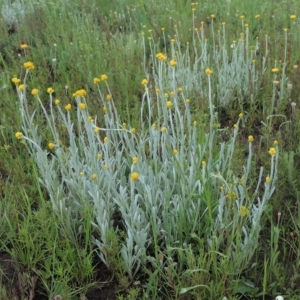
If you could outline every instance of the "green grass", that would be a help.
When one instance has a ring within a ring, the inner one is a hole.
[[[0,134],[0,299],[32,299],[33,292],[50,300],[61,294],[62,299],[84,299],[95,290],[108,288],[115,293],[115,299],[181,299],[265,299],[282,295],[287,299],[299,299],[299,283],[299,161],[299,77],[300,7],[297,1],[204,1],[193,3],[181,0],[141,1],[72,0],[47,2],[27,0],[22,12],[10,1],[0,0],[0,67],[1,73]],[[25,91],[18,91],[11,80],[14,76],[26,81]],[[106,73],[108,80],[95,85],[92,80]],[[88,92],[85,97],[71,97],[80,88]],[[22,64],[31,60],[36,67],[28,72]],[[16,23],[4,10],[5,6],[15,11]],[[167,55],[167,62],[159,61],[155,55],[160,52]],[[133,172],[140,174],[137,182],[129,179]],[[23,139],[15,139],[15,132],[23,132]],[[82,101],[87,106],[85,110],[76,109]],[[69,114],[64,108],[69,102],[73,106]],[[40,90],[37,96],[30,95],[33,88]],[[174,68],[169,65],[171,58],[178,62]],[[271,157],[268,151],[274,147],[276,155]],[[99,135],[94,135],[94,127],[101,128]],[[247,210],[245,218],[241,214],[241,206]],[[207,67],[214,72],[210,75],[204,74]],[[54,88],[54,94],[47,94],[48,87]],[[61,100],[58,106],[52,105],[55,99]],[[54,150],[47,147],[50,142],[55,144]],[[133,155],[139,158],[137,162],[132,162]],[[21,44],[27,44],[29,48],[21,49]],[[87,120],[88,115],[94,119],[92,123]],[[248,135],[255,137],[248,143]],[[168,99],[171,108],[165,107]],[[34,119],[27,119],[35,112]],[[111,101],[105,98],[111,93]],[[147,78],[147,84],[140,83]]]

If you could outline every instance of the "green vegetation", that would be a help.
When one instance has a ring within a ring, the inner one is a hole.
[[[298,69],[300,30],[299,24],[300,8],[297,1],[202,1],[197,3],[180,0],[145,1],[61,0],[49,2],[42,0],[0,0],[1,15],[0,38],[1,94],[0,129],[0,299],[95,299],[128,299],[274,299],[278,294],[292,300],[300,298],[299,279],[300,196],[298,188],[300,148],[298,138],[300,132],[298,104],[300,65]]]

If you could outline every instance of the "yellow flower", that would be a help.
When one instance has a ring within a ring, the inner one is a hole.
[[[241,206],[240,211],[240,215],[244,217],[248,215],[249,215],[250,212],[249,209],[248,210],[245,206]]]
[[[278,145],[279,142],[276,140],[275,139],[273,143],[275,146]]]
[[[157,55],[156,53],[156,57],[158,60],[165,61],[167,60],[167,56],[166,55],[162,53],[158,53]]]
[[[106,164],[104,164],[103,167],[104,169],[108,169],[108,165]]]
[[[28,48],[28,45],[24,43],[25,44],[21,44],[20,47],[21,49],[25,49]]]
[[[138,162],[138,157],[137,156],[133,156],[132,159],[132,163],[135,164]]]
[[[33,70],[35,68],[34,64],[30,61],[24,63],[24,67],[29,70]]]
[[[215,14],[211,14],[210,16],[213,20],[215,18]]]
[[[88,116],[88,120],[89,122],[93,122],[94,121],[92,117],[90,116]]]
[[[54,92],[53,88],[49,87],[47,90],[47,93],[52,94]]]
[[[107,81],[108,80],[108,76],[106,74],[102,74],[101,77],[100,77],[102,81]]]
[[[268,175],[265,180],[266,183],[270,183],[271,179]]]
[[[97,174],[93,173],[95,174],[92,174],[92,180],[96,180],[97,178]]]
[[[167,129],[164,125],[161,129],[161,132],[165,132]]]
[[[174,67],[178,64],[177,63],[175,60],[171,60],[170,63],[171,66]]]
[[[195,11],[197,9],[193,7],[192,10],[193,11]]]
[[[270,70],[274,73],[276,73],[280,70],[277,68],[272,68],[272,70]]]
[[[178,90],[178,92],[183,92],[183,88],[181,87],[179,87]]]
[[[235,124],[233,125],[234,129],[238,128],[238,126],[239,125]]]
[[[195,126],[197,126],[197,121],[194,121],[193,124]]]
[[[251,135],[249,135],[248,138],[248,142],[250,143],[254,141],[254,137]]]
[[[14,76],[11,80],[13,83],[17,85],[17,84],[21,82],[21,80],[19,78],[15,77]]]
[[[147,85],[148,84],[148,80],[147,79],[143,79],[141,82],[142,85]]]
[[[257,19],[261,17],[259,16],[261,15],[257,14],[255,15],[255,19]]]
[[[134,135],[136,132],[136,128],[132,128],[131,131]]]
[[[173,154],[176,155],[178,154],[178,150],[177,149],[173,149]]]
[[[100,81],[100,79],[96,77],[93,79],[94,84],[98,84]]]
[[[173,104],[172,101],[167,101],[166,104],[167,107],[170,108],[174,105]]]
[[[175,92],[173,91],[171,91],[170,94],[173,98],[175,94]]]
[[[60,100],[58,99],[57,99],[54,101],[55,105],[59,105],[60,104]]]
[[[39,93],[38,89],[32,89],[31,92],[32,95],[35,96]]]
[[[206,67],[205,72],[209,77],[213,72],[211,69],[207,68]]]
[[[239,116],[239,118],[243,118],[243,113],[240,113]]]
[[[16,132],[15,135],[16,138],[20,140],[20,138],[21,140],[23,136],[22,132]]]
[[[273,147],[271,147],[268,152],[269,152],[270,155],[273,156],[276,154],[276,149]]]
[[[85,103],[81,103],[80,102],[79,107],[81,110],[85,110],[86,108],[86,104]]]
[[[97,156],[98,159],[101,159],[102,158],[102,154],[100,153],[98,153]]]
[[[203,160],[202,162],[202,166],[205,167],[206,165],[206,161]]]
[[[294,14],[290,16],[290,19],[296,19],[296,15]]]
[[[106,98],[108,101],[112,99],[112,98],[111,94],[107,94],[106,97]]]
[[[168,93],[164,93],[164,98],[168,98],[169,96],[169,94]]]
[[[25,84],[20,84],[18,87],[19,92],[20,91],[23,91],[25,87]]]
[[[79,89],[81,90],[78,90],[74,93],[73,94],[74,97],[78,96],[83,97],[85,97],[87,93],[84,89]]]
[[[104,143],[107,143],[109,140],[109,138],[107,137],[104,138]]]
[[[134,172],[130,174],[130,177],[132,181],[136,181],[139,177],[139,173],[135,172]]]
[[[243,19],[246,17],[243,15],[241,15],[240,18]]]
[[[171,41],[170,39],[171,43],[175,43],[175,39],[171,39]]]
[[[97,127],[95,127],[94,130],[94,131],[96,134],[101,130]]]
[[[104,113],[107,111],[107,107],[106,109],[105,105],[102,109]]]
[[[188,98],[184,101],[186,101],[186,103],[190,103],[190,99]]]
[[[80,176],[84,176],[84,172],[80,172],[80,174],[79,172]]]
[[[71,104],[67,104],[65,107],[66,110],[69,111],[70,111],[72,107]]]
[[[48,147],[51,151],[55,146],[55,144],[51,142],[49,144],[48,142]]]

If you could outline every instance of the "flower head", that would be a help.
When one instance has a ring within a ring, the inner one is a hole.
[[[104,143],[107,143],[109,140],[109,138],[107,137],[104,138]]]
[[[249,209],[248,210],[245,206],[241,206],[240,211],[240,215],[244,217],[248,215],[249,215],[250,212]]]
[[[130,174],[130,177],[132,181],[136,181],[139,177],[139,173],[135,172],[134,172]]]
[[[59,99],[55,99],[54,103],[56,104],[54,105],[59,105],[60,104],[60,100]]]
[[[96,77],[93,79],[94,84],[98,84],[100,81],[100,79]]]
[[[38,93],[38,89],[34,88],[33,90],[32,88],[31,94],[33,95],[37,95]]]
[[[167,107],[170,108],[174,105],[173,104],[172,101],[167,101],[166,104]]]
[[[167,56],[166,55],[162,53],[158,53],[157,55],[156,53],[156,57],[158,60],[165,61],[167,60]]]
[[[240,113],[239,116],[240,119],[243,118],[243,113]]]
[[[47,93],[52,94],[54,91],[54,89],[50,87],[47,89]]]
[[[24,67],[28,70],[33,70],[35,68],[34,64],[30,61],[24,63]]]
[[[70,111],[72,107],[71,104],[67,104],[65,107],[66,110],[69,111]]]
[[[135,164],[138,162],[138,157],[137,156],[133,156],[132,159],[132,163]]]
[[[147,85],[148,84],[148,80],[147,79],[143,79],[141,82],[142,85]]]
[[[18,87],[19,92],[20,91],[23,91],[25,87],[25,84],[20,84]]]
[[[277,146],[279,142],[277,141],[279,140],[274,140],[273,144],[276,146],[276,144]]]
[[[15,77],[14,76],[11,80],[15,85],[16,83],[16,85],[20,83],[21,81],[19,78]]]
[[[20,140],[20,138],[21,140],[23,136],[22,132],[16,132],[15,135],[16,138]]]
[[[269,152],[270,155],[273,156],[276,154],[276,149],[273,147],[271,147],[268,152]]]
[[[86,108],[86,104],[85,103],[81,103],[80,102],[79,107],[81,110],[85,110]]]
[[[80,97],[84,97],[88,94],[87,93],[84,89],[79,89],[81,90],[78,90],[74,93],[73,94],[74,97],[79,96]]]
[[[209,77],[213,72],[211,69],[207,68],[206,67],[205,72]]]
[[[255,15],[255,19],[257,19],[261,17],[259,16],[261,15],[257,14]]]
[[[178,150],[177,149],[173,149],[173,154],[176,155],[178,154]]]
[[[290,16],[290,19],[296,19],[296,15],[294,14]]]
[[[164,132],[168,129],[164,126],[162,127],[161,128],[161,132]]]
[[[97,156],[98,159],[101,159],[102,158],[102,154],[100,153],[98,153]]]
[[[106,98],[108,101],[112,99],[112,98],[111,94],[107,94],[106,97]]]
[[[93,116],[88,116],[88,120],[89,122],[93,122],[95,120],[91,117]]]
[[[48,142],[48,147],[51,151],[55,146],[55,144],[51,142],[49,144]]]
[[[100,78],[101,78],[102,81],[107,81],[108,77],[106,74],[102,74]]]
[[[174,60],[170,60],[170,66],[175,67],[177,64],[178,63]]]
[[[92,174],[92,180],[96,180],[97,178],[97,174],[93,173],[95,174]]]
[[[271,181],[271,179],[268,175],[265,180],[266,183],[270,183]]]
[[[277,68],[272,68],[271,72],[272,70],[272,73],[276,73],[280,70]]]
[[[25,43],[23,44],[21,44],[20,47],[22,49],[27,49],[28,47],[29,46]]]
[[[251,143],[254,141],[254,137],[251,135],[249,135],[248,138],[248,142]]]

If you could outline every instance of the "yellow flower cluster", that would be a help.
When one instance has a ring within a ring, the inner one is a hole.
[[[50,87],[47,89],[47,93],[52,94],[54,91],[54,89]]]
[[[35,96],[36,95],[38,94],[38,89],[34,88],[33,90],[32,88],[31,94]]]
[[[132,181],[136,181],[139,177],[139,173],[135,172],[134,172],[130,174],[130,177]]]
[[[158,60],[165,61],[167,60],[167,56],[166,55],[162,53],[158,53],[157,55],[156,53],[156,57]]]
[[[80,97],[84,97],[88,94],[87,93],[84,89],[79,89],[81,90],[77,90],[74,94],[73,92],[73,97],[79,96]]]
[[[211,69],[207,68],[206,67],[205,72],[209,77],[213,72]]]
[[[33,70],[35,67],[33,63],[29,61],[24,63],[24,67],[28,70]]]
[[[11,80],[15,85],[19,84],[21,81],[19,78],[15,77],[14,76]]]
[[[21,44],[20,47],[22,49],[27,49],[28,47],[28,45],[24,43],[25,44]]]
[[[254,141],[254,137],[251,135],[249,135],[248,138],[248,142],[251,143]]]
[[[268,153],[272,156],[276,155],[276,149],[273,147],[271,147],[268,152],[270,152]]]
[[[20,138],[21,140],[23,136],[22,132],[16,132],[15,135],[16,138],[20,140]]]
[[[177,64],[178,63],[174,60],[170,60],[170,66],[175,67]]]
[[[147,85],[148,84],[148,80],[147,79],[143,79],[141,82],[142,85]]]

